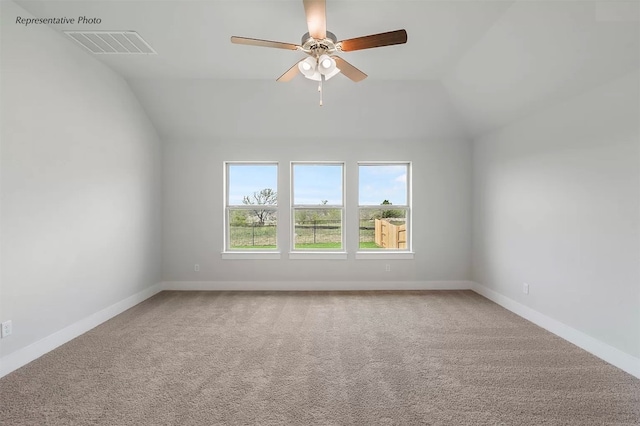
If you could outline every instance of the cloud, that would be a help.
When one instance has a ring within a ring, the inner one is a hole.
[[[406,183],[407,179],[407,174],[405,173],[399,176],[394,179],[395,182],[399,182]]]
[[[370,175],[385,175],[397,173],[402,172],[406,173],[407,167],[406,165],[394,165],[379,164],[375,165],[361,165],[361,170],[365,170]]]

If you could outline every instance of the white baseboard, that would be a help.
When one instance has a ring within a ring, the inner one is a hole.
[[[471,286],[472,290],[533,323],[568,341],[607,362],[640,379],[640,359],[626,353],[548,316],[498,293],[479,283],[473,282]]]
[[[327,291],[384,290],[471,290],[474,283],[470,281],[271,281],[181,281],[162,282],[162,290],[172,290],[195,291],[199,290],[212,291]]]
[[[150,287],[125,299],[99,311],[58,331],[28,346],[18,350],[0,358],[0,378],[23,366],[65,343],[90,330],[163,290],[160,282]]]

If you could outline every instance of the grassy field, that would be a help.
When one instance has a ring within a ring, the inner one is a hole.
[[[379,246],[375,244],[376,243],[372,241],[370,242],[366,242],[360,241],[359,246],[359,248],[364,249],[373,249],[380,248]]]
[[[296,244],[296,249],[331,249],[340,248],[341,244],[339,243],[311,243],[309,244]],[[269,245],[241,246],[231,246],[232,249],[252,250],[269,249],[274,249],[277,247],[274,245]],[[359,249],[372,249],[381,248],[373,242],[359,242]]]
[[[323,243],[304,243],[296,244],[295,247],[297,249],[337,249],[341,248],[341,242],[327,242]]]
[[[230,226],[230,245],[232,249],[271,249],[276,247],[276,226],[272,225],[267,225],[263,226]]]
[[[276,225],[266,225],[264,226],[234,226],[230,227],[231,249],[238,250],[251,250],[272,249],[276,248]],[[314,228],[307,226],[296,226],[296,233],[295,248],[303,250],[308,249],[341,249],[342,231],[340,226],[319,226]],[[374,230],[368,227],[360,227],[360,249],[372,249],[379,248],[374,242]]]
[[[245,246],[238,245],[230,247],[233,249],[252,250],[270,249],[274,249],[278,247],[275,245],[254,245],[256,246],[251,245]]]

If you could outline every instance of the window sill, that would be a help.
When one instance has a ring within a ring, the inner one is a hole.
[[[301,251],[299,252],[289,252],[289,259],[296,260],[322,259],[329,260],[347,260],[347,252],[305,252]]]
[[[254,252],[244,252],[240,251],[236,252],[230,252],[222,252],[220,257],[224,260],[248,260],[255,259],[260,260],[277,259],[281,258],[281,252],[262,252],[258,251]]]
[[[356,252],[355,257],[357,259],[380,260],[381,259],[414,259],[414,252],[400,251],[370,251],[372,252],[364,251]]]

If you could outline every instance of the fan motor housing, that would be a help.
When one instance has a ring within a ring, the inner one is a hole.
[[[336,46],[337,40],[336,36],[332,32],[326,31],[326,37],[323,39],[316,39],[310,36],[309,31],[302,36],[301,43],[302,50],[314,56],[318,56],[324,53],[333,53],[338,50]]]

